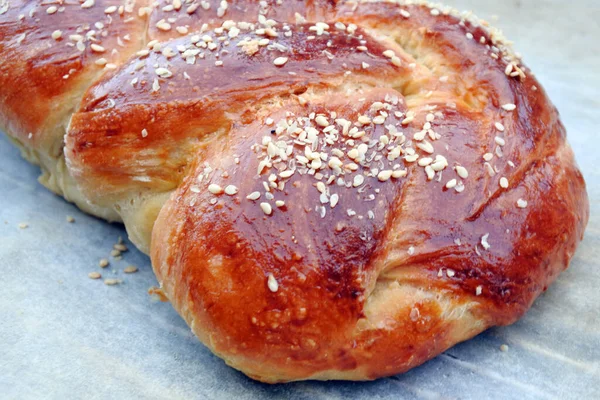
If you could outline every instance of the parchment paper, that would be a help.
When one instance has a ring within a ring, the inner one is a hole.
[[[501,18],[493,24],[501,26],[539,78],[560,111],[588,187],[591,203],[591,217],[586,236],[568,270],[540,297],[525,317],[513,326],[492,329],[404,375],[367,383],[307,382],[273,386],[257,383],[228,367],[199,343],[169,304],[152,301],[145,291],[156,283],[147,257],[130,247],[123,260],[102,271],[97,265],[99,259],[106,257],[119,235],[126,237],[124,229],[83,214],[36,183],[39,170],[21,159],[18,151],[4,137],[0,138],[0,325],[0,398],[9,399],[203,399],[207,398],[226,399],[284,398],[289,399],[410,399],[415,398],[476,399],[599,399],[600,393],[600,170],[599,166],[600,96],[600,0],[447,1],[461,9],[471,9],[489,21],[494,13]],[[112,287],[86,277],[93,270],[125,281]],[[123,275],[123,268],[131,263],[139,267],[137,274]],[[20,222],[30,223],[28,229],[18,229]],[[510,347],[506,353],[498,349],[503,343]],[[67,214],[75,217],[75,223],[66,222]]]

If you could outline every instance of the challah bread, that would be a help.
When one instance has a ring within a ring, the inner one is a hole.
[[[52,5],[30,2],[14,6],[12,0],[4,11],[0,5],[0,110],[3,127],[45,171],[43,183],[89,212],[124,223],[137,247],[149,254],[163,292],[201,341],[233,367],[265,383],[309,379],[371,379],[403,372],[494,325],[507,325],[517,320],[568,264],[588,222],[588,202],[583,179],[577,168],[557,112],[534,77],[498,32],[470,15],[421,1],[171,1],[123,3],[90,0]]]

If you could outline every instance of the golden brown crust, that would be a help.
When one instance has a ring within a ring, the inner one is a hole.
[[[203,342],[230,365],[257,379],[272,382],[306,379],[372,379],[405,371],[491,326],[515,322],[568,264],[588,220],[588,202],[583,179],[575,164],[557,112],[532,74],[486,23],[422,1],[295,1],[285,6],[276,1],[176,1],[158,2],[143,33],[136,55],[89,87],[70,123],[65,150],[70,172],[89,201],[118,212],[141,248],[151,252],[154,269],[165,294]],[[14,86],[0,90],[1,109],[19,138],[34,119],[20,109],[25,101]],[[44,117],[50,112],[42,101],[33,107]],[[56,85],[59,95],[75,92],[73,88]],[[8,56],[0,68],[11,68],[13,58]],[[4,35],[0,44],[17,50]]]

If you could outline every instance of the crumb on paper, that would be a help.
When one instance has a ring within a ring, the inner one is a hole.
[[[138,268],[136,266],[130,265],[124,269],[124,273],[134,273],[138,271]]]
[[[115,250],[121,252],[126,252],[128,249],[125,245],[121,243],[116,243],[118,244],[113,245],[113,250]]]
[[[92,279],[99,279],[101,278],[101,274],[98,272],[90,272],[88,275],[89,278]]]

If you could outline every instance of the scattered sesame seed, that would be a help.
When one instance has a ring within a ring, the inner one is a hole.
[[[122,281],[118,279],[110,278],[104,280],[104,284],[110,286],[116,285],[122,283]]]
[[[518,199],[517,202],[517,207],[522,208],[526,208],[528,204],[528,202],[526,200],[522,199]]]
[[[61,38],[62,36],[62,31],[58,30],[54,30],[56,31],[53,31],[51,37],[55,40],[57,40]]]
[[[137,272],[138,270],[138,268],[136,266],[130,265],[125,268],[124,268],[123,272],[128,274]]]
[[[272,208],[270,204],[265,202],[261,202],[260,205],[261,208],[263,212],[267,215],[271,215],[272,211]]]
[[[267,284],[270,291],[274,293],[278,291],[278,283],[272,273],[268,273]]]
[[[208,191],[213,194],[216,195],[222,194],[224,191],[222,187],[216,184],[210,184],[208,187]]]
[[[122,243],[117,243],[113,245],[113,249],[118,251],[120,252],[124,252],[128,251],[128,250],[127,246]]]
[[[282,66],[287,63],[288,59],[287,57],[278,57],[273,61],[274,65],[278,66]]]
[[[167,78],[172,77],[173,74],[166,68],[160,67],[155,69],[155,73],[160,77],[163,78]]]
[[[505,177],[501,177],[499,183],[502,188],[508,188],[509,184],[508,179]]]
[[[466,168],[462,166],[456,166],[455,169],[458,175],[463,179],[469,178],[468,177],[468,172]]]
[[[101,278],[101,274],[98,272],[90,272],[88,275],[89,278],[92,279],[99,279]]]
[[[19,223],[18,227],[21,229],[25,229],[29,227],[29,224],[24,222],[20,223]]]
[[[509,349],[508,345],[504,344],[503,343],[500,347],[500,350],[503,352],[507,352]]]
[[[109,263],[108,259],[104,258],[100,260],[98,264],[100,268],[106,268],[109,264]]]
[[[457,184],[457,180],[456,179],[452,179],[446,183],[446,188],[450,189],[454,188]]]
[[[280,208],[285,206],[285,201],[281,200],[277,200],[275,204],[276,204],[276,206]]]
[[[364,176],[362,175],[355,175],[353,179],[353,187],[357,187],[363,184],[364,180]]]
[[[496,136],[495,139],[495,143],[499,145],[500,146],[504,146],[505,144],[505,140],[503,138]]]
[[[489,234],[490,233],[487,233],[481,237],[481,244],[485,250],[487,250],[491,247],[487,240],[488,240]]]
[[[390,50],[387,50],[382,53],[385,57],[390,58],[394,57],[396,56],[394,51]]]
[[[455,275],[455,271],[451,269],[447,269],[446,272],[447,276],[450,277],[454,277]]]
[[[113,249],[110,254],[113,257],[118,257],[122,254],[121,253],[119,250]]]
[[[516,109],[516,105],[511,103],[510,103],[500,106],[506,111],[512,111]]]
[[[249,200],[255,201],[255,200],[259,199],[261,195],[260,192],[257,191],[253,192],[245,197]]]
[[[101,46],[94,43],[93,42],[90,46],[91,50],[95,52],[101,53],[106,51],[104,47]]]
[[[147,129],[142,129],[141,134],[142,137],[144,138],[148,136],[148,132]]]
[[[237,187],[233,185],[227,185],[224,190],[225,194],[232,196],[238,193],[238,191],[239,191]]]
[[[495,127],[498,131],[503,132],[505,131],[505,129],[504,125],[499,122],[496,122],[495,125]]]
[[[69,223],[73,223],[75,222],[75,218],[69,215],[66,216],[66,221]]]
[[[315,119],[316,124],[322,127],[326,127],[329,126],[329,123],[326,117],[322,115],[317,115]]]
[[[482,286],[480,285],[476,287],[476,296],[480,296],[482,293]]]
[[[50,15],[55,14],[58,10],[59,9],[55,6],[51,6],[46,9],[46,13]]]

